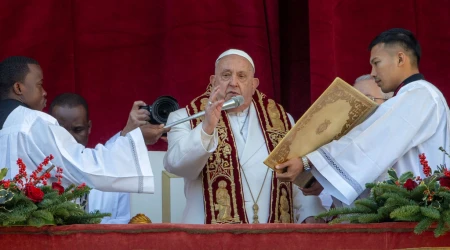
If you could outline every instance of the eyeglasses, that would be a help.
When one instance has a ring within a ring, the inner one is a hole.
[[[389,99],[385,98],[378,98],[371,96],[367,96],[368,98],[375,102],[377,100],[381,100],[385,101]]]

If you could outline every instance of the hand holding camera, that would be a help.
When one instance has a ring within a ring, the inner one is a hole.
[[[178,102],[173,97],[167,96],[158,97],[152,105],[148,105],[142,101],[138,101],[134,102],[133,106],[130,113],[127,123],[125,127],[121,133],[122,136],[135,129],[140,127],[144,137],[146,144],[149,145],[156,143],[161,136],[166,136],[166,134],[170,129],[165,129],[164,125],[167,121],[169,114],[179,108]]]
[[[143,109],[139,109],[139,107],[147,105],[142,101],[135,101],[130,112],[128,120],[126,125],[124,129],[122,130],[121,135],[122,136],[126,135],[129,132],[143,125],[148,124],[148,120],[150,119],[150,114],[147,110]]]

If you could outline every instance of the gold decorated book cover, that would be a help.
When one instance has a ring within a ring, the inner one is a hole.
[[[332,141],[338,139],[347,133],[353,128],[366,119],[376,108],[377,104],[340,78],[338,76],[332,83],[302,116],[271,153],[264,162],[267,166],[273,169],[277,165],[295,157],[301,157]],[[312,175],[309,172],[301,174],[294,183],[302,187],[306,186],[312,179]]]

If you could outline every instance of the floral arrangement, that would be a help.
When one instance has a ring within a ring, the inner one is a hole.
[[[53,158],[50,154],[29,176],[26,170],[26,166],[20,158],[16,161],[20,172],[11,180],[3,180],[7,173],[6,167],[0,170],[0,226],[24,225],[35,226],[39,227],[45,225],[91,224],[99,223],[103,217],[110,216],[110,214],[97,212],[91,213],[85,212],[82,206],[75,202],[89,194],[90,189],[84,183],[78,186],[71,185],[65,189],[61,184],[61,180],[63,171],[62,168],[57,167],[55,178],[58,180],[48,187],[48,180],[51,176],[50,171],[55,167],[53,165],[43,172],[44,167],[48,165]]]
[[[442,165],[433,173],[424,154],[420,154],[419,156],[425,178],[418,177],[414,177],[412,172],[406,172],[399,177],[393,168],[388,171],[389,179],[383,182],[366,184],[366,187],[371,189],[370,197],[355,201],[355,207],[349,208],[336,208],[317,216],[318,218],[333,217],[331,224],[347,221],[351,223],[370,223],[396,221],[414,222],[418,222],[414,230],[415,234],[420,234],[434,224],[437,224],[434,233],[435,237],[443,235],[450,229],[450,172],[446,166]],[[450,156],[442,147],[438,148],[448,156]]]

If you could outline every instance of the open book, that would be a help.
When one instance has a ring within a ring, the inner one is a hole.
[[[281,170],[275,170],[275,166],[295,157],[300,157],[305,155],[334,140],[338,139],[347,133],[353,128],[366,119],[376,108],[378,105],[363,94],[341,79],[337,77],[333,82],[302,116],[271,153],[264,162],[267,166],[278,172]],[[306,187],[311,184],[314,179],[310,171],[301,173],[294,183],[301,187]]]

